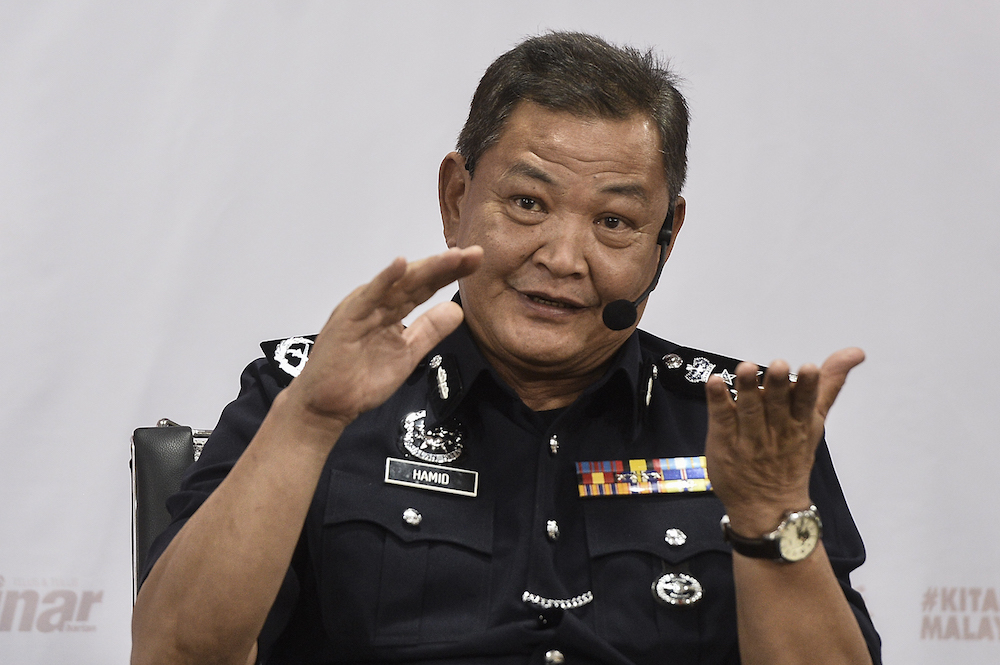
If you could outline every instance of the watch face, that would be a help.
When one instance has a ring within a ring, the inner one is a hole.
[[[787,561],[798,561],[807,557],[814,549],[818,543],[821,536],[820,523],[813,513],[806,511],[789,515],[788,520],[779,537],[778,541],[781,557]]]

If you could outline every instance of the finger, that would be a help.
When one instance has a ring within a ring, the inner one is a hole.
[[[766,431],[767,424],[762,396],[757,381],[758,366],[748,362],[741,362],[736,369],[736,385],[738,392],[736,403],[736,410],[741,432],[744,436],[760,441],[760,435]]]
[[[393,294],[395,297],[393,302],[396,306],[413,308],[424,302],[444,286],[474,271],[480,264],[483,252],[479,245],[466,248],[453,248],[442,254],[408,264],[406,273],[400,280]]]
[[[818,394],[816,402],[816,409],[821,416],[825,418],[844,384],[849,371],[865,360],[865,354],[861,349],[853,347],[840,350],[832,354],[823,364],[819,372],[819,379]]]
[[[709,422],[709,428],[712,433],[726,438],[735,437],[738,432],[738,425],[736,415],[736,407],[730,395],[728,388],[723,380],[717,376],[712,376],[707,383],[705,388]],[[710,439],[717,438],[710,435]]]
[[[378,324],[383,325],[401,320],[440,289],[460,277],[470,273],[477,267],[482,253],[479,247],[463,249],[451,249],[441,254],[416,261],[408,264],[406,272],[383,296],[378,304]]]
[[[380,296],[384,293],[405,274],[407,264],[404,258],[398,257],[367,283],[358,286],[341,301],[333,311],[324,326],[320,334],[321,338],[327,336],[335,321],[341,321],[341,327],[345,321],[355,324],[366,321],[376,309]],[[362,328],[371,328],[370,323]]]
[[[803,422],[812,417],[818,393],[819,375],[819,369],[813,364],[806,364],[799,369],[791,399],[791,415],[795,420]]]
[[[768,368],[764,376],[762,396],[765,411],[768,422],[773,423],[780,418],[787,418],[790,412],[789,393],[790,393],[789,366],[784,360],[774,360]]]
[[[395,283],[405,275],[408,265],[405,258],[397,257],[385,268],[381,271],[369,282],[355,289],[342,303],[344,311],[352,320],[363,320],[371,314]]]
[[[361,290],[361,295],[363,300],[372,301],[377,300],[384,294],[400,279],[404,276],[408,265],[405,257],[396,257],[388,266],[381,271],[366,285]]]
[[[403,333],[403,337],[410,348],[411,356],[414,365],[446,337],[457,328],[464,318],[463,309],[455,302],[445,302],[434,306],[415,320]]]
[[[463,249],[451,249],[434,256],[408,263],[403,258],[398,258],[366,285],[357,291],[357,298],[348,298],[346,313],[352,320],[359,322],[367,320],[370,325],[378,326],[399,321],[448,283],[475,270],[481,260],[483,250],[477,246]],[[380,316],[371,318],[378,311]]]

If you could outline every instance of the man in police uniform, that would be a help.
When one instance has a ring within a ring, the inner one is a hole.
[[[448,252],[410,264],[400,258],[338,305],[320,335],[265,345],[268,356],[247,368],[242,388],[169,507],[176,521],[153,547],[151,568],[135,605],[133,663],[321,663],[347,662],[878,663],[878,638],[848,575],[865,557],[822,439],[823,421],[850,369],[864,358],[859,349],[846,349],[793,375],[781,360],[762,374],[756,366],[673,345],[634,329],[682,222],[688,111],[670,76],[653,58],[585,35],[557,33],[528,40],[494,62],[480,83],[457,150],[440,167],[440,201]],[[433,308],[404,329],[400,321],[417,305],[457,278],[461,297]]]

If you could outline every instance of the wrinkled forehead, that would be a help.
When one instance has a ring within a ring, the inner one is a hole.
[[[541,104],[530,99],[520,99],[504,118],[494,139],[482,154],[488,153],[509,135],[514,121],[515,131],[524,129],[516,120],[528,115],[545,120],[536,124],[536,140],[543,141],[551,139],[550,145],[554,146],[558,139],[554,132],[560,127],[570,124],[580,127],[590,127],[598,130],[603,126],[619,126],[627,124],[643,128],[644,132],[633,134],[632,138],[642,140],[631,145],[634,150],[655,153],[657,162],[663,174],[665,187],[669,190],[667,158],[663,146],[662,133],[653,115],[638,110],[614,115],[573,108],[563,108],[549,104]],[[620,145],[608,145],[594,141],[591,153],[592,159],[597,159],[604,153],[611,159]],[[601,133],[596,130],[595,137]]]
[[[504,131],[497,142],[483,153],[483,162],[490,164],[491,177],[503,179],[520,177],[548,184],[567,183],[566,178],[573,178],[579,185],[591,181],[590,187],[604,188],[609,192],[643,199],[645,203],[660,205],[669,194],[669,188],[662,162],[658,128],[650,118],[638,113],[623,119],[576,114],[532,104],[520,106],[509,118]]]

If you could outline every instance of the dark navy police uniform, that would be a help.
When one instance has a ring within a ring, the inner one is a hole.
[[[703,455],[708,422],[703,383],[711,373],[732,372],[737,361],[686,349],[638,331],[627,340],[604,377],[563,410],[539,413],[530,411],[486,363],[464,325],[439,345],[385,404],[362,415],[343,432],[322,473],[292,565],[259,640],[261,662],[290,664],[385,662],[442,663],[739,663],[731,552],[718,526],[725,509],[710,491],[581,497],[579,463],[697,457]],[[253,437],[277,394],[300,368],[310,340],[299,338],[278,351],[279,360],[259,359],[244,371],[240,396],[227,407],[204,452],[168,505],[175,522],[153,546],[149,567],[187,519],[222,480]],[[823,520],[825,548],[876,661],[880,662],[878,637],[859,594],[850,587],[848,574],[864,561],[864,548],[837,481],[825,442],[820,445],[811,479],[811,495]]]

